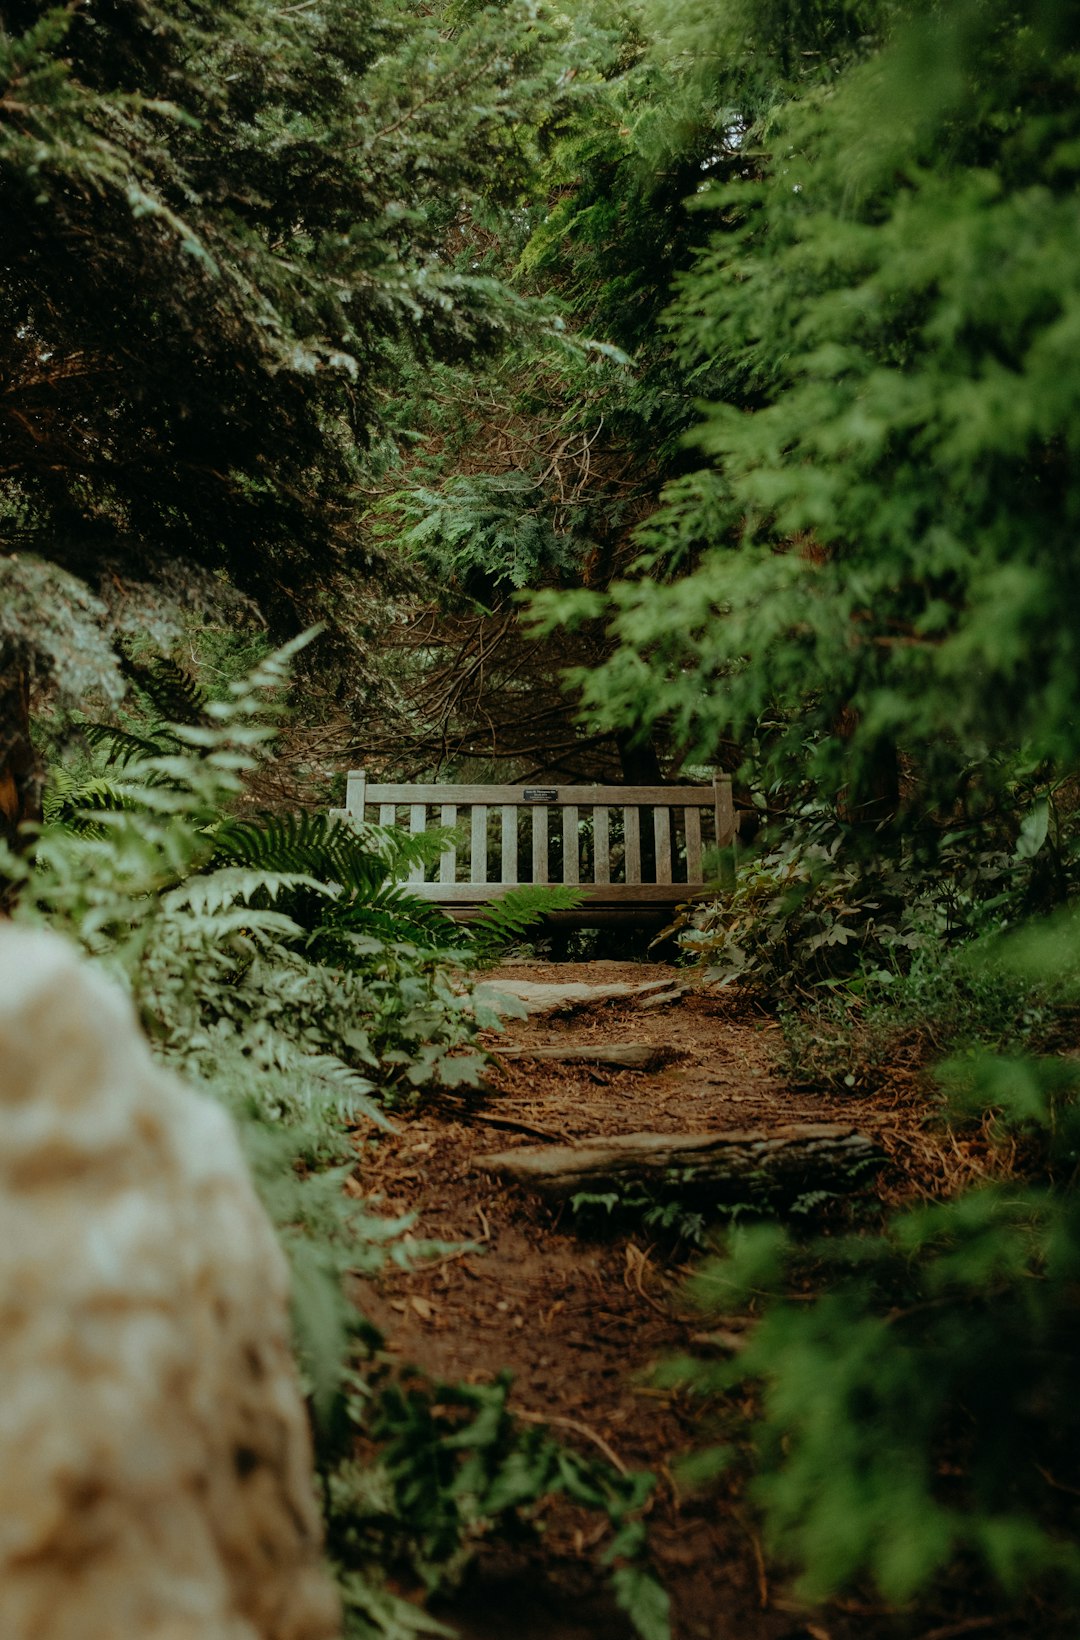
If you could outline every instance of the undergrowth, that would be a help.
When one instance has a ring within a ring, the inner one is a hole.
[[[647,1476],[628,1482],[567,1452],[542,1431],[517,1428],[503,1405],[465,1387],[443,1389],[428,1404],[426,1449],[406,1434],[401,1418],[421,1417],[419,1391],[364,1379],[365,1364],[381,1340],[346,1300],[343,1276],[415,1261],[444,1248],[405,1237],[411,1217],[390,1218],[342,1190],[358,1163],[349,1130],[359,1122],[387,1129],[395,1103],[434,1087],[477,1086],[485,1063],[475,1033],[502,1023],[495,1006],[472,996],[463,975],[546,910],[550,896],[517,896],[490,911],[473,940],[400,882],[412,866],[438,857],[446,835],[413,836],[396,828],[356,827],[320,814],[259,814],[247,795],[284,712],[294,643],[209,698],[180,669],[157,662],[141,680],[145,695],[180,710],[179,722],[145,710],[133,723],[81,726],[82,766],[53,771],[45,818],[26,857],[5,854],[0,867],[17,888],[15,921],[48,926],[68,937],[130,992],[154,1053],[192,1085],[223,1103],[235,1116],[261,1195],[291,1260],[298,1353],[316,1417],[329,1542],[339,1558],[350,1640],[389,1640],[438,1627],[384,1586],[387,1543],[411,1558],[429,1589],[458,1568],[484,1528],[560,1489],[602,1510],[615,1524],[616,1592],[636,1601],[634,1617],[644,1640],[665,1640],[666,1598],[644,1567],[641,1530],[630,1518],[645,1499]],[[393,1495],[385,1511],[370,1515],[369,1499],[381,1486]],[[360,1437],[378,1452],[367,1468],[353,1460]],[[438,1408],[452,1403],[458,1409],[448,1423]]]
[[[612,1569],[612,1592],[644,1640],[664,1640],[668,1633],[668,1599],[645,1565],[645,1527],[640,1517],[655,1482],[646,1472],[621,1473],[606,1463],[569,1451],[542,1426],[519,1424],[508,1404],[512,1378],[504,1372],[490,1385],[432,1383],[416,1373],[357,1379],[345,1406],[360,1440],[359,1454],[347,1453],[328,1471],[330,1551],[342,1566],[373,1562],[392,1571],[397,1581],[436,1594],[456,1585],[480,1544],[495,1534],[517,1537],[536,1531],[540,1508],[558,1494],[607,1518],[612,1532],[601,1560]]]
[[[669,1246],[673,1254],[681,1246],[701,1251],[712,1246],[716,1226],[739,1217],[743,1208],[738,1204],[725,1208],[687,1200],[683,1181],[673,1177],[667,1189],[637,1186],[574,1193],[569,1204],[576,1228],[586,1234],[599,1235],[618,1233],[628,1225],[641,1227],[659,1242]]]
[[[786,820],[781,837],[768,836],[740,855],[735,879],[698,903],[683,908],[669,932],[677,934],[685,956],[717,983],[733,984],[766,1000],[801,1005],[832,990],[885,992],[914,970],[917,982],[920,953],[929,959],[922,972],[933,975],[942,952],[1055,907],[1080,885],[1080,837],[1070,819],[1058,816],[1046,794],[1016,793],[1017,814],[941,832],[881,834],[842,823],[831,809],[815,805]]]
[[[858,1587],[895,1607],[948,1594],[973,1576],[990,1584],[996,1604],[1015,1602],[1048,1633],[1072,1634],[1080,1604],[1080,1432],[1074,1390],[1080,1355],[1075,1299],[1080,1281],[1080,1075],[1074,1051],[1080,926],[1071,912],[1025,925],[1033,879],[1014,850],[997,891],[935,927],[927,909],[957,904],[957,882],[913,880],[906,912],[883,904],[885,874],[805,871],[791,850],[778,887],[768,856],[713,927],[718,949],[731,954],[737,926],[745,973],[756,995],[781,996],[788,1077],[805,1087],[862,1097],[914,1077],[928,1118],[990,1137],[989,1179],[887,1215],[853,1233],[767,1224],[735,1226],[693,1279],[691,1293],[705,1312],[746,1323],[719,1360],[687,1357],[666,1367],[664,1379],[721,1407],[720,1443],[695,1454],[687,1479],[736,1468],[746,1474],[771,1554],[795,1574],[798,1594],[815,1602]],[[882,961],[884,915],[892,931],[916,936]],[[961,865],[968,875],[998,870],[966,847]],[[821,940],[823,918],[852,932],[852,942]],[[781,924],[747,934],[752,905]],[[856,943],[862,960],[848,962],[846,944]]]
[[[785,1052],[783,1071],[793,1085],[843,1095],[868,1095],[905,1079],[916,1081],[924,1094],[932,1089],[931,1065],[948,1055],[963,1055],[982,1051],[1021,1052],[1046,1046],[1061,1016],[1037,984],[974,959],[972,944],[948,950],[923,947],[916,951],[909,969],[894,976],[887,985],[875,981],[817,992],[820,999],[798,1004],[788,998],[778,1009]]]

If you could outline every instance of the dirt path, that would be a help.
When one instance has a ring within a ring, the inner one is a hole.
[[[514,1373],[513,1405],[528,1417],[545,1418],[565,1441],[592,1453],[605,1447],[627,1468],[650,1468],[660,1477],[649,1521],[651,1555],[673,1601],[675,1640],[862,1640],[886,1631],[872,1619],[801,1614],[770,1581],[735,1481],[721,1499],[702,1502],[681,1498],[669,1466],[696,1438],[701,1408],[648,1382],[654,1363],[685,1350],[698,1322],[678,1315],[679,1254],[666,1264],[642,1232],[584,1236],[568,1210],[555,1211],[477,1167],[477,1156],[521,1142],[653,1130],[683,1132],[852,1117],[852,1103],[788,1093],[775,1071],[775,1022],[736,1007],[724,993],[647,1007],[629,1000],[512,1024],[502,1040],[517,1045],[648,1042],[666,1049],[660,1069],[641,1072],[525,1060],[496,1062],[488,1096],[440,1100],[400,1119],[398,1134],[366,1150],[360,1177],[365,1192],[382,1192],[382,1211],[418,1211],[417,1236],[480,1243],[483,1252],[358,1286],[358,1302],[385,1333],[391,1352],[434,1377],[484,1382],[506,1367]],[[445,1614],[468,1640],[630,1640],[630,1626],[608,1601],[588,1538],[597,1525],[560,1504],[552,1508],[541,1545],[511,1557],[503,1551],[485,1555]],[[676,979],[675,971],[656,964],[513,965],[492,977],[542,982]]]

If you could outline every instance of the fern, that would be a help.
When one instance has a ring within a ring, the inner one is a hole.
[[[203,723],[172,725],[173,749],[149,753],[120,737],[126,758],[123,783],[58,776],[50,818],[37,840],[34,869],[12,861],[12,872],[23,879],[19,917],[60,926],[128,983],[159,1051],[233,1101],[234,1084],[248,1104],[254,1099],[248,1066],[299,1080],[296,1091],[271,1090],[255,1100],[263,1116],[292,1112],[337,1121],[375,1110],[371,1095],[416,1083],[415,1067],[439,1081],[442,1065],[473,1029],[455,991],[440,978],[438,962],[456,933],[446,917],[393,878],[439,853],[444,836],[416,838],[392,828],[363,828],[313,815],[237,819],[229,814],[273,733],[296,644],[264,659],[249,678],[230,686],[228,699],[206,705]],[[92,798],[101,804],[90,830],[77,814]]]
[[[404,944],[432,954],[440,953],[448,958],[462,938],[451,920],[441,908],[410,893],[407,887],[389,882],[368,898],[353,897],[340,900],[327,910],[321,922],[311,932],[312,949],[321,941],[324,952],[337,951],[337,959],[346,963],[348,951],[369,952],[370,942]]]
[[[121,810],[129,804],[123,784],[98,773],[80,777],[60,767],[52,771],[44,797],[43,810],[46,822],[62,822],[83,831],[93,828],[102,812]]]
[[[377,853],[386,865],[390,875],[401,877],[416,868],[426,868],[438,860],[445,849],[459,836],[455,828],[438,826],[415,834],[397,826],[382,827],[366,822],[362,824],[350,819],[346,824],[354,839],[359,838],[361,845]]]
[[[309,930],[308,950],[319,959],[356,967],[357,957],[370,961],[373,947],[365,942],[407,943],[429,951],[447,951],[456,938],[453,926],[445,914],[395,880],[417,865],[435,860],[445,846],[446,830],[415,836],[396,827],[356,826],[351,822],[316,814],[289,814],[226,822],[215,831],[215,863],[239,859],[269,880],[277,873],[291,874],[290,886],[301,897],[322,901],[317,907],[309,903],[303,919]]]
[[[147,661],[136,659],[131,654],[120,651],[121,670],[159,714],[165,726],[202,724],[206,719],[208,702],[205,693],[193,676],[176,662],[166,657],[157,655]]]
[[[116,763],[122,767],[132,759],[154,755],[162,749],[155,740],[132,732],[112,724],[97,722],[84,722],[79,724],[79,731],[95,750],[104,749],[107,753],[107,763]]]
[[[521,938],[552,912],[576,910],[584,903],[584,896],[581,890],[568,885],[526,884],[512,889],[504,896],[486,906],[469,924],[470,940],[476,960],[481,965],[495,960],[501,951]]]
[[[306,888],[317,894],[332,896],[335,889],[314,877],[295,872],[257,871],[244,868],[221,868],[210,873],[189,879],[168,894],[163,903],[166,909],[172,912],[184,907],[197,915],[210,916],[238,903],[248,906],[261,899],[275,901],[288,892]]]
[[[352,822],[320,814],[296,813],[226,821],[215,833],[221,859],[235,859],[260,868],[312,873],[324,879],[335,881],[344,889],[359,894],[373,893],[390,879],[399,878],[417,866],[431,864],[445,848],[448,832],[441,828],[429,833],[413,834],[396,827],[357,826]]]

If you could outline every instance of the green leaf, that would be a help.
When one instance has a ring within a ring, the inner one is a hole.
[[[641,1640],[670,1640],[670,1600],[666,1592],[651,1573],[639,1566],[617,1568],[613,1575],[612,1583],[617,1603],[627,1614]]]
[[[1015,857],[1020,860],[1034,858],[1042,848],[1046,840],[1049,826],[1049,805],[1046,798],[1039,798],[1022,820],[1015,850]]]

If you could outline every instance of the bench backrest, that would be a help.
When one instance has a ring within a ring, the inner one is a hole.
[[[337,812],[362,822],[377,819],[381,825],[406,824],[413,833],[425,832],[431,823],[457,828],[462,811],[469,811],[468,860],[455,845],[443,852],[430,882],[421,868],[415,868],[409,883],[421,896],[452,907],[474,905],[498,897],[517,884],[561,882],[580,886],[588,904],[634,907],[674,905],[703,888],[702,851],[711,844],[730,845],[736,832],[730,775],[715,773],[712,784],[658,787],[369,783],[364,770],[349,773],[345,810]],[[491,825],[497,816],[497,841]]]

